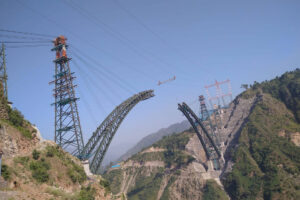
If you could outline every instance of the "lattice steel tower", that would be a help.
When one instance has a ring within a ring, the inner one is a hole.
[[[201,120],[204,121],[208,119],[209,120],[210,120],[208,111],[206,106],[205,99],[203,95],[200,95],[199,98],[200,106]]]
[[[77,86],[72,83],[75,78],[70,70],[69,61],[72,59],[67,57],[67,50],[68,46],[66,43],[67,39],[63,36],[58,36],[53,42],[55,47],[50,50],[56,52],[56,59],[54,60],[55,66],[55,70],[54,81],[50,82],[55,84],[54,94],[55,100],[53,104],[55,108],[55,142],[63,148],[72,154],[78,156],[82,151],[84,146],[81,127],[80,123],[80,119],[78,113],[77,103],[78,98],[76,98],[74,88]]]
[[[8,99],[7,90],[7,81],[6,64],[6,59],[5,50],[5,46],[2,42],[2,45],[0,55],[0,80],[2,83],[4,90],[4,97],[5,95],[6,99]]]

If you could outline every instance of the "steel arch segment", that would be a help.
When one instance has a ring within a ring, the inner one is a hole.
[[[212,139],[204,126],[201,121],[188,105],[184,102],[183,101],[182,105],[187,112],[191,114],[191,115],[194,119],[200,126],[207,137],[212,145],[213,145],[214,150],[216,151],[220,159],[221,155],[213,140]]]
[[[149,91],[145,91],[133,96],[133,98],[130,98],[127,102],[120,111],[117,116],[111,123],[109,127],[105,131],[101,133],[103,136],[101,140],[100,144],[93,158],[90,166],[93,173],[97,173],[97,172],[100,167],[101,163],[110,144],[115,134],[122,122],[130,111],[134,108],[133,107],[141,101],[145,100],[154,96],[153,91],[154,90],[147,90]]]
[[[144,100],[153,96],[153,90],[147,90],[145,91],[144,91],[134,95],[126,100],[114,109],[105,119],[101,124],[102,125],[98,126],[96,130],[91,137],[88,142],[85,146],[82,152],[79,157],[82,160],[88,159],[88,157],[92,152],[103,136],[102,134],[111,124],[115,119],[117,116],[118,118],[118,113],[126,107],[126,105],[127,105],[135,99],[140,97],[141,96],[145,95],[149,97],[146,98],[142,100]]]

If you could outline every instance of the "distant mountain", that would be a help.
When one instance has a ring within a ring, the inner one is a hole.
[[[183,122],[173,124],[166,128],[163,128],[158,131],[147,136],[140,140],[135,146],[130,149],[123,155],[117,160],[120,161],[125,160],[127,159],[133,155],[139,152],[143,149],[150,146],[164,137],[170,135],[174,133],[179,133],[184,131],[190,128],[191,127],[188,121],[186,119],[185,121],[181,121]]]

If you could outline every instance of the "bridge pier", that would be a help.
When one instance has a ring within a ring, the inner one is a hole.
[[[87,176],[89,177],[93,175],[91,171],[90,170],[89,160],[85,160],[81,162],[83,164],[84,170]]]

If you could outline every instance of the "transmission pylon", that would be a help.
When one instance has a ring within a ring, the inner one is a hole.
[[[50,82],[50,84],[54,83],[55,87],[53,96],[55,97],[55,101],[53,104],[55,108],[55,142],[64,149],[71,153],[73,155],[78,156],[82,152],[84,145],[81,128],[77,105],[78,98],[76,98],[75,93],[74,87],[77,86],[73,84],[74,76],[74,72],[71,72],[69,62],[72,58],[67,57],[67,50],[68,46],[66,43],[67,39],[63,36],[58,36],[53,42],[55,47],[50,50],[56,52],[56,58],[53,62],[55,63],[55,70],[54,81]]]
[[[2,43],[0,59],[0,80],[2,83],[4,91],[4,96],[7,100],[8,99],[8,95],[7,92],[8,94],[7,90],[8,92],[7,85],[7,79],[6,66],[6,62],[5,47],[4,43]]]

